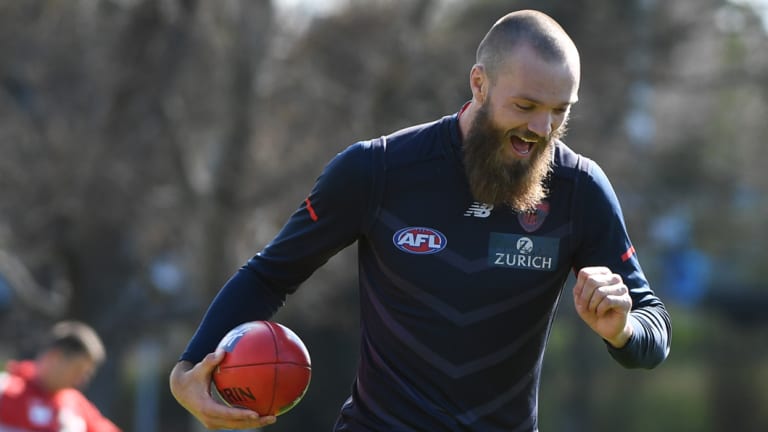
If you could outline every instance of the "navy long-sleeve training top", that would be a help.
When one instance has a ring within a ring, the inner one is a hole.
[[[538,389],[544,349],[561,292],[569,273],[586,266],[602,265],[623,276],[634,303],[630,319],[635,334],[623,349],[607,349],[622,366],[652,368],[667,357],[671,331],[668,313],[648,285],[628,236],[618,200],[607,178],[596,163],[575,153],[560,141],[556,143],[548,196],[533,213],[519,214],[504,206],[491,207],[473,200],[462,165],[457,113],[433,122],[404,129],[381,139],[355,143],[336,156],[326,167],[311,192],[272,242],[243,266],[218,293],[181,358],[195,363],[214,349],[225,332],[243,322],[270,318],[288,296],[339,250],[358,242],[361,331],[359,370],[335,427],[335,431],[537,431]]]

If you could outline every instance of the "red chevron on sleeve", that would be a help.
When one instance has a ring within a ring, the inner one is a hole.
[[[635,254],[635,250],[634,246],[630,245],[630,246],[627,250],[621,257],[622,262],[626,262],[627,261]]]
[[[318,221],[318,217],[311,204],[310,198],[306,198],[305,201],[306,207],[309,213],[310,217],[314,222]]]

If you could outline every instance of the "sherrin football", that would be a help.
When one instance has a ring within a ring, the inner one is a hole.
[[[271,321],[255,321],[242,324],[229,331],[221,340],[218,347],[225,351],[224,358],[214,371],[212,377],[216,390],[223,401],[231,406],[248,408],[262,415],[281,415],[288,411],[299,403],[307,391],[311,376],[311,365],[308,351],[303,342],[294,332],[285,326]]]

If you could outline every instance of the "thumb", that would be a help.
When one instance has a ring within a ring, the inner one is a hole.
[[[225,356],[225,352],[222,348],[217,348],[214,352],[207,354],[203,359],[197,366],[201,371],[201,372],[209,376],[214,370],[221,362]]]

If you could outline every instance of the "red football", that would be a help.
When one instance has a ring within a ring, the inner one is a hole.
[[[255,321],[242,324],[234,328],[223,337],[219,345],[225,352],[224,358],[212,374],[216,390],[224,401],[231,406],[245,407],[263,415],[281,415],[297,405],[307,391],[311,375],[311,365],[308,351],[301,339],[287,327],[271,321]]]

